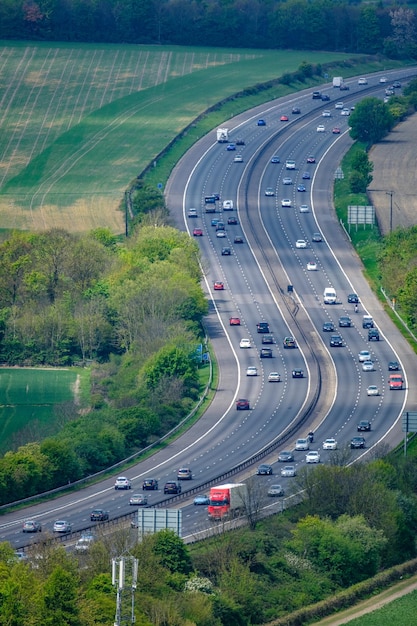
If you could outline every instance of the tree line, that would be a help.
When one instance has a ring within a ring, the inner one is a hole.
[[[4,39],[24,39],[61,41],[185,45],[245,48],[325,50],[372,54],[383,53],[395,58],[416,57],[415,28],[415,10],[397,4],[369,3],[323,0],[310,1],[306,0],[249,0],[243,3],[238,0],[202,2],[198,0],[134,0],[97,2],[80,0],[3,0],[0,7],[0,37]]]

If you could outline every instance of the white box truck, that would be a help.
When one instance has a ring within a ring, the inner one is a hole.
[[[208,506],[208,515],[209,519],[214,521],[233,517],[245,512],[247,504],[247,485],[244,483],[229,483],[210,488],[210,503]]]
[[[218,128],[217,131],[217,142],[220,143],[227,143],[229,140],[229,136],[228,134],[229,132],[227,128]]]
[[[343,77],[339,77],[341,76],[337,77],[334,77],[333,80],[333,87],[336,88],[340,88],[343,84]]]
[[[324,290],[323,297],[324,304],[336,304],[337,300],[337,295],[335,289],[331,287],[329,287]]]

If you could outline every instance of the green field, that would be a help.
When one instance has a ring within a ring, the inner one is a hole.
[[[19,445],[42,438],[49,434],[65,421],[65,410],[60,411],[58,406],[66,403],[75,404],[79,403],[80,381],[80,376],[76,369],[67,370],[59,369],[1,368],[0,376],[0,454]]]
[[[307,52],[190,48],[174,47],[13,43],[4,41],[0,48],[0,100],[3,104],[0,116],[0,229],[38,230],[60,227],[79,232],[106,225],[115,232],[123,232],[124,213],[119,210],[120,200],[129,184],[164,148],[178,133],[207,108],[236,92],[295,70],[307,57]],[[308,52],[308,62],[317,63],[346,60],[344,54]],[[253,105],[249,97],[247,107]]]
[[[387,604],[381,608],[372,612],[347,622],[351,626],[417,626],[417,614],[416,610],[417,604],[417,590],[410,593]]]

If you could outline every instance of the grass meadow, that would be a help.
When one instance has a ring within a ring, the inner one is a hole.
[[[42,230],[57,227],[80,232],[105,225],[116,233],[124,232],[124,215],[120,208],[120,200],[129,184],[179,132],[210,106],[238,91],[294,70],[308,57],[306,52],[216,49],[149,46],[132,46],[0,42],[0,229]],[[307,52],[311,63],[343,62],[348,56],[335,53]],[[250,98],[245,108],[252,106]]]

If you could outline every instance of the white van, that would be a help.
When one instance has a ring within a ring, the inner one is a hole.
[[[335,304],[337,300],[337,297],[335,289],[331,287],[329,287],[324,290],[323,296],[324,304]]]

